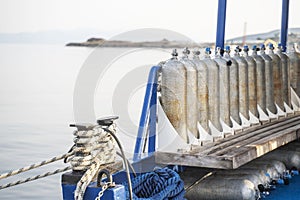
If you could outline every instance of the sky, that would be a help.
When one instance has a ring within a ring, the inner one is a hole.
[[[192,39],[198,42],[210,42],[215,41],[216,34],[217,12],[217,8],[218,0],[147,0],[149,1],[141,0],[0,0],[0,33],[9,33],[30,32],[56,30],[72,30],[76,31],[84,29],[92,30],[97,30],[101,35],[96,37],[102,37],[109,38],[120,33],[142,28],[159,28],[168,29],[183,34]],[[227,0],[226,39],[243,35],[245,21],[247,24],[247,34],[261,33],[274,30],[280,28],[281,20],[281,6],[282,0]],[[300,0],[290,0],[290,6],[289,27],[300,27]]]

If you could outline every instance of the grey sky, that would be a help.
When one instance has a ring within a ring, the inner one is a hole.
[[[169,29],[183,34],[197,41],[215,41],[217,10],[217,0],[187,0],[183,1],[169,0],[98,0],[0,0],[0,32],[10,33],[52,30],[96,29],[102,32],[104,36],[108,37],[122,32],[140,28],[160,28]],[[269,31],[280,28],[281,12],[281,6],[282,0],[227,0],[227,15],[226,38],[230,38],[243,35],[243,30],[244,22],[247,22],[247,34],[258,33]],[[300,0],[290,0],[290,16],[289,27],[300,27]]]

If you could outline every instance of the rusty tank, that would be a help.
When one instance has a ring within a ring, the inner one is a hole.
[[[175,48],[172,53],[172,58],[167,61],[162,67],[161,86],[161,98],[162,106],[168,118],[173,126],[177,132],[182,138],[184,141],[188,142],[187,128],[186,95],[186,82],[187,78],[185,66],[180,62],[179,62],[177,58],[178,54]]]
[[[194,50],[193,53],[193,57],[192,61],[194,64],[197,71],[197,92],[198,98],[197,96],[198,104],[198,119],[199,123],[206,132],[208,133],[210,132],[209,125],[209,103],[208,82],[208,67],[203,60],[200,60],[200,51],[198,50]]]
[[[199,134],[197,125],[198,119],[198,102],[197,98],[198,94],[197,88],[198,82],[197,75],[197,71],[194,62],[191,61],[188,57],[190,53],[190,50],[186,47],[183,51],[183,55],[180,61],[185,67],[187,77],[186,82],[187,80],[186,87],[186,101],[187,121],[187,129],[197,138],[199,138]]]

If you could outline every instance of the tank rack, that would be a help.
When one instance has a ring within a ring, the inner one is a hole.
[[[299,138],[298,130],[300,129],[300,116],[299,115],[277,120],[260,126],[251,127],[240,133],[226,137],[226,138],[202,146],[192,145],[190,150],[186,150],[177,152],[161,152],[159,151],[155,153],[155,160],[157,164],[179,165],[211,168],[228,169],[235,169],[275,149]]]

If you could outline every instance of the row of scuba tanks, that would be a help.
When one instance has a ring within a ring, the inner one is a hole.
[[[299,175],[300,161],[300,154],[299,150],[300,146],[300,142],[294,142],[284,146],[246,164],[237,169],[229,170],[213,170],[194,185],[192,189],[186,191],[186,198],[191,200],[195,199],[212,200],[220,199],[227,200],[254,200],[267,198],[271,194],[274,192],[272,191],[283,187],[279,185],[283,185],[295,184],[294,179],[300,179],[297,177],[293,177]],[[285,199],[283,198],[277,197],[272,199]],[[283,188],[287,188],[284,185]]]
[[[160,86],[162,106],[168,118],[175,129],[182,139],[189,143],[190,134],[201,141],[213,141],[218,138],[223,137],[253,125],[257,125],[292,114],[297,110],[296,105],[291,99],[291,93],[300,96],[300,53],[296,52],[295,48],[286,54],[282,50],[281,44],[277,46],[277,51],[271,43],[267,51],[265,45],[261,45],[260,48],[253,46],[251,56],[247,45],[242,48],[236,46],[233,56],[228,45],[224,50],[217,48],[214,58],[212,57],[210,48],[206,48],[204,55],[201,59],[199,50],[193,51],[193,57],[189,58],[190,51],[187,47],[183,51],[183,56],[178,60],[178,52],[173,49],[172,58],[162,65]]]

